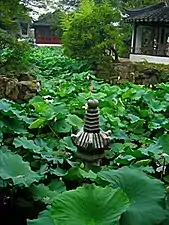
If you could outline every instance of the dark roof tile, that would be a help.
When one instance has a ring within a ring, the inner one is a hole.
[[[161,22],[168,23],[169,21],[169,6],[163,2],[158,4],[149,6],[141,9],[131,10],[126,10],[126,14],[128,15],[125,19],[126,22]]]

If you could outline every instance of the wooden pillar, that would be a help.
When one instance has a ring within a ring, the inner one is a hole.
[[[157,31],[157,42],[156,55],[159,55],[159,53],[160,47],[159,49],[160,45],[160,30],[159,26],[156,27]]]
[[[135,43],[135,53],[141,54],[142,52],[142,39],[143,27],[141,25],[137,25],[136,27],[136,31],[135,38],[136,38]]]
[[[131,49],[131,53],[135,54],[133,53],[135,53],[136,43],[137,27],[137,26],[134,22],[133,27],[132,38]]]
[[[160,31],[161,29],[160,36],[160,55],[164,56],[165,54],[166,43],[165,42],[165,32],[166,34],[165,27],[163,26],[161,26]]]

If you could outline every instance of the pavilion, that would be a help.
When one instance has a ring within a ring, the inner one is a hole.
[[[149,6],[144,8],[132,10],[126,10],[127,17],[125,18],[125,22],[133,24],[132,41],[131,46],[130,61],[147,61],[153,63],[158,63],[169,64],[169,0],[166,0],[161,3]]]
[[[36,43],[38,45],[46,45],[53,46],[59,45],[61,44],[61,40],[60,38],[55,32],[52,28],[53,24],[52,20],[54,13],[49,14],[49,13],[43,16],[43,17],[36,21],[32,24],[32,28],[34,28],[34,31]]]

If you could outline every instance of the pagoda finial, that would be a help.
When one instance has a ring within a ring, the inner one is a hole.
[[[99,114],[98,107],[97,109],[98,103],[99,102],[95,99],[93,100],[88,100],[87,105],[88,103],[87,113],[86,111],[85,119],[84,132],[92,133],[96,133],[100,132]]]
[[[107,150],[111,139],[110,135],[111,131],[109,131],[105,132],[101,130],[100,125],[100,117],[98,107],[98,101],[95,99],[90,99],[92,100],[88,100],[87,104],[88,104],[87,110],[85,116],[84,126],[78,131],[76,135],[72,133],[72,139],[73,143],[77,146],[77,153],[76,153],[78,157],[85,161],[91,162],[100,159],[104,157],[104,151]]]

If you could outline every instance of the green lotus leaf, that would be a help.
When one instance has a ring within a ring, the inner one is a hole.
[[[38,218],[33,220],[28,220],[27,224],[30,225],[54,225],[54,223],[52,219],[51,220],[50,212],[48,210],[44,210],[46,211],[43,211],[40,213]]]
[[[113,189],[109,187],[104,188],[93,185],[85,185],[87,186],[80,187],[75,190],[65,192],[61,194],[53,201],[51,209],[51,215],[56,225],[112,225],[116,225],[121,216],[126,210],[129,205],[129,201],[128,199],[121,189]]]
[[[158,140],[158,143],[160,143],[162,147],[163,152],[167,154],[169,154],[169,135],[167,134],[162,135]]]
[[[39,118],[37,119],[33,122],[30,124],[29,129],[33,129],[41,127],[44,125],[45,125],[46,119],[47,118]]]
[[[48,185],[48,186],[51,191],[58,191],[56,192],[60,193],[64,191],[66,191],[66,187],[63,181],[57,180],[58,179],[53,179]]]
[[[61,141],[60,139],[60,144],[62,144],[64,148],[71,150],[73,152],[75,152],[77,149],[75,145],[74,145],[70,136],[66,136],[68,137],[64,137]]]
[[[166,111],[167,107],[166,103],[165,105],[164,102],[153,99],[151,99],[149,103],[148,103],[151,110],[155,112]]]
[[[139,121],[141,119],[139,117],[132,114],[127,115],[127,118],[129,118],[131,123],[134,123]]]
[[[43,184],[42,183],[38,185],[35,185],[35,184],[30,187],[30,191],[32,192],[34,199],[38,201],[38,200],[42,201],[46,203],[50,203],[53,199],[55,196],[66,190],[64,183],[58,180],[52,180],[52,182],[47,186],[46,186]]]
[[[165,189],[163,185],[159,180],[151,178],[139,169],[127,167],[122,168],[117,170],[107,171],[103,171],[97,174],[101,179],[110,183],[113,188],[117,188],[120,187],[127,195],[131,203],[130,207],[127,210],[123,215],[120,224],[123,225],[153,225],[158,224],[165,218],[165,214],[164,210],[162,206],[164,202],[165,194]]]
[[[66,133],[70,132],[71,128],[71,126],[67,123],[69,122],[67,122],[63,119],[58,121],[57,121],[55,126],[54,127],[55,131],[59,132],[60,133]]]
[[[83,120],[78,117],[79,116],[69,114],[66,120],[69,124],[78,128],[82,128],[81,127],[83,124]]]
[[[28,187],[34,182],[40,181],[39,180],[40,178],[38,174],[31,170],[31,169],[28,162],[24,162],[22,159],[22,157],[7,150],[7,151],[0,150],[0,177],[4,180],[12,180],[14,185],[25,185],[23,186]]]
[[[21,147],[25,148],[23,149],[27,149],[31,150],[36,153],[41,151],[42,148],[36,145],[33,140],[29,140],[25,137],[17,137],[16,139],[15,137],[13,144],[14,144],[16,148]]]
[[[40,185],[33,185],[30,189],[30,190],[32,193],[33,197],[35,201],[39,201],[39,200],[44,202],[45,203],[50,203],[56,194],[55,192],[50,190],[48,187],[43,184],[38,184]]]

